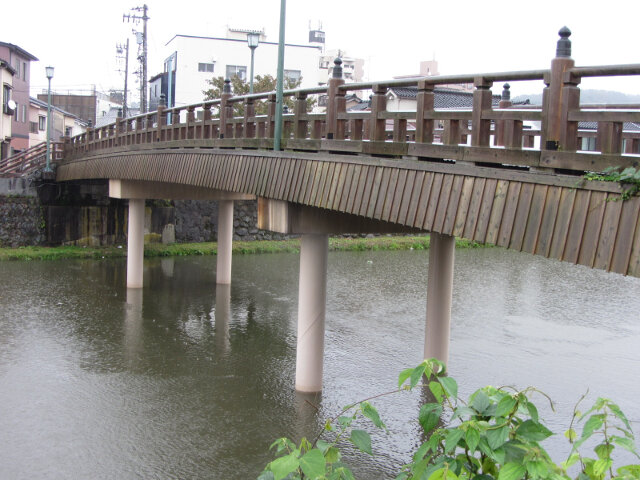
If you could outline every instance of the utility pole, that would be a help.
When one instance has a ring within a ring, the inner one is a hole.
[[[116,50],[118,54],[117,58],[122,59],[123,57],[125,61],[124,80],[123,105],[123,118],[127,118],[128,112],[128,74],[129,45],[129,40],[128,37],[126,43],[124,47],[120,44],[116,45]],[[124,50],[124,56],[122,55]]]
[[[137,41],[139,47],[141,44],[142,52],[138,54],[138,59],[140,62],[141,81],[140,104],[141,113],[147,112],[147,22],[149,18],[147,14],[148,10],[148,6],[145,4],[141,7],[135,7],[130,9],[133,11],[142,12],[142,16],[134,14],[123,14],[123,21],[132,21],[136,24],[142,20],[143,24],[143,31],[141,35],[136,31]]]

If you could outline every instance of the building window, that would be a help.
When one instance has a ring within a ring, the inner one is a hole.
[[[37,134],[39,130],[38,129],[38,123],[36,122],[30,122],[30,130],[29,128],[30,133]]]
[[[301,71],[299,70],[284,70],[284,77],[292,81],[297,83],[301,78]]]
[[[582,140],[582,146],[581,150],[586,151],[595,151],[596,149],[596,138],[594,137],[583,137]]]
[[[72,135],[72,128],[71,126],[67,126],[66,128],[65,126],[65,136],[67,137],[71,137]]]
[[[234,76],[239,77],[243,81],[247,79],[247,66],[226,65],[226,78],[230,79]]]
[[[214,72],[214,63],[198,63],[198,71],[201,72],[207,72],[211,73]]]
[[[27,107],[26,105],[22,105],[22,123],[26,123],[27,121]]]
[[[46,130],[46,116],[42,116],[42,115],[38,117],[38,128],[41,132],[42,131]]]
[[[8,104],[11,99],[11,87],[8,85],[3,85],[3,104],[2,102],[3,113],[8,114],[10,114],[9,106]]]
[[[25,81],[27,78],[27,63],[25,62],[23,62],[22,67],[22,77]]]

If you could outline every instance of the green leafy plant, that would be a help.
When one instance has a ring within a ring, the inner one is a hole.
[[[569,430],[564,434],[572,444],[572,450],[566,462],[557,465],[540,443],[554,434],[541,422],[537,408],[530,397],[540,395],[554,405],[545,394],[532,387],[520,390],[509,387],[496,388],[489,385],[476,391],[465,401],[459,398],[457,381],[446,375],[445,364],[431,358],[414,367],[400,372],[397,390],[379,395],[348,406],[339,414],[326,422],[322,433],[312,443],[304,437],[298,445],[284,437],[273,443],[276,459],[268,463],[258,480],[333,479],[354,479],[353,473],[341,460],[340,446],[347,441],[366,454],[373,455],[370,434],[365,430],[353,427],[357,419],[365,419],[378,428],[387,429],[370,399],[413,389],[419,385],[428,390],[433,401],[422,404],[417,418],[427,438],[414,453],[410,462],[402,466],[396,480],[420,479],[425,480],[569,480],[640,479],[640,464],[626,465],[614,469],[613,451],[619,446],[638,457],[630,424],[618,406],[609,400],[599,398],[593,407],[583,414],[576,409]],[[594,449],[597,458],[584,457],[580,452],[583,443],[598,442]],[[579,439],[573,426],[586,419]]]
[[[634,196],[640,195],[640,169],[629,167],[622,169],[622,167],[616,166],[606,168],[606,169],[601,172],[589,172],[583,176],[585,179],[591,181],[600,181],[617,182],[622,186],[621,200],[627,200]]]

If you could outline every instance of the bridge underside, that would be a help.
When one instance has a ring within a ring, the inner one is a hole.
[[[57,181],[101,178],[171,183],[250,195],[359,216],[413,229],[450,235],[628,275],[640,277],[640,197],[620,201],[620,186],[607,182],[583,182],[581,177],[519,171],[459,163],[420,161],[409,158],[398,159],[315,153],[187,148],[173,149],[145,149],[106,153],[68,161],[58,167]]]

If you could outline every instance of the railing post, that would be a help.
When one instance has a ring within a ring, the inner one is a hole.
[[[622,153],[622,140],[623,122],[599,122],[597,128],[596,149],[602,153],[611,154]]]
[[[344,93],[339,91],[339,87],[345,83],[344,79],[342,77],[342,60],[338,57],[334,61],[333,77],[329,80],[326,119],[326,139],[330,140],[338,138],[339,129],[338,124],[338,110],[341,106],[345,108],[344,97]],[[344,137],[344,122],[342,125],[342,140]],[[342,96],[342,101],[338,99]]]
[[[433,112],[435,103],[434,85],[430,84],[423,80],[418,83],[417,103],[416,124],[416,143],[433,143],[434,131],[434,119],[425,119],[425,114],[428,112]]]
[[[369,121],[370,129],[370,141],[386,141],[386,119],[378,117],[381,113],[386,111],[386,104],[387,100],[386,96],[387,90],[387,86],[376,84],[372,86],[373,94],[371,98],[371,120]]]
[[[194,122],[195,124],[195,106],[192,105],[187,108],[186,123],[186,138],[191,139],[195,138],[194,131],[195,127]]]
[[[243,126],[244,138],[255,138],[256,129],[255,128],[255,105],[253,99],[249,98],[244,101],[244,107],[245,113],[244,117]]]
[[[564,106],[569,106],[565,103],[564,94],[568,92],[563,88],[565,72],[573,68],[575,63],[571,56],[571,42],[569,38],[571,32],[567,27],[563,27],[558,33],[561,38],[557,42],[556,56],[552,61],[549,77],[545,79],[546,87],[543,94],[543,126],[542,130],[543,140],[541,148],[548,150],[558,150],[562,145],[563,136],[566,138],[566,120],[567,112]]]
[[[157,116],[156,141],[163,141],[163,128],[166,123],[166,111],[163,105],[158,105]]]
[[[268,139],[274,139],[275,131],[276,102],[276,94],[269,94],[267,102],[267,118],[265,130],[265,137]]]
[[[483,77],[477,77],[474,81],[475,89],[473,93],[472,128],[471,136],[472,134],[471,145],[484,147],[490,145],[491,121],[483,118],[483,111],[492,108],[492,96],[491,87],[493,82],[487,80]]]
[[[219,138],[231,137],[232,133],[230,128],[231,124],[228,124],[229,119],[233,117],[233,106],[229,104],[228,100],[232,97],[231,88],[231,83],[229,79],[225,79],[224,82],[223,92],[221,96],[220,111],[220,125],[219,132],[220,130]]]
[[[203,117],[202,138],[205,139],[212,138],[212,134],[210,122],[212,117],[211,107],[207,103],[203,103],[202,107],[203,109]]]
[[[308,127],[308,121],[306,120],[307,110],[307,94],[301,92],[297,92],[295,98],[296,98],[295,102],[294,111],[295,117],[294,138],[299,139],[306,139],[307,135]]]

